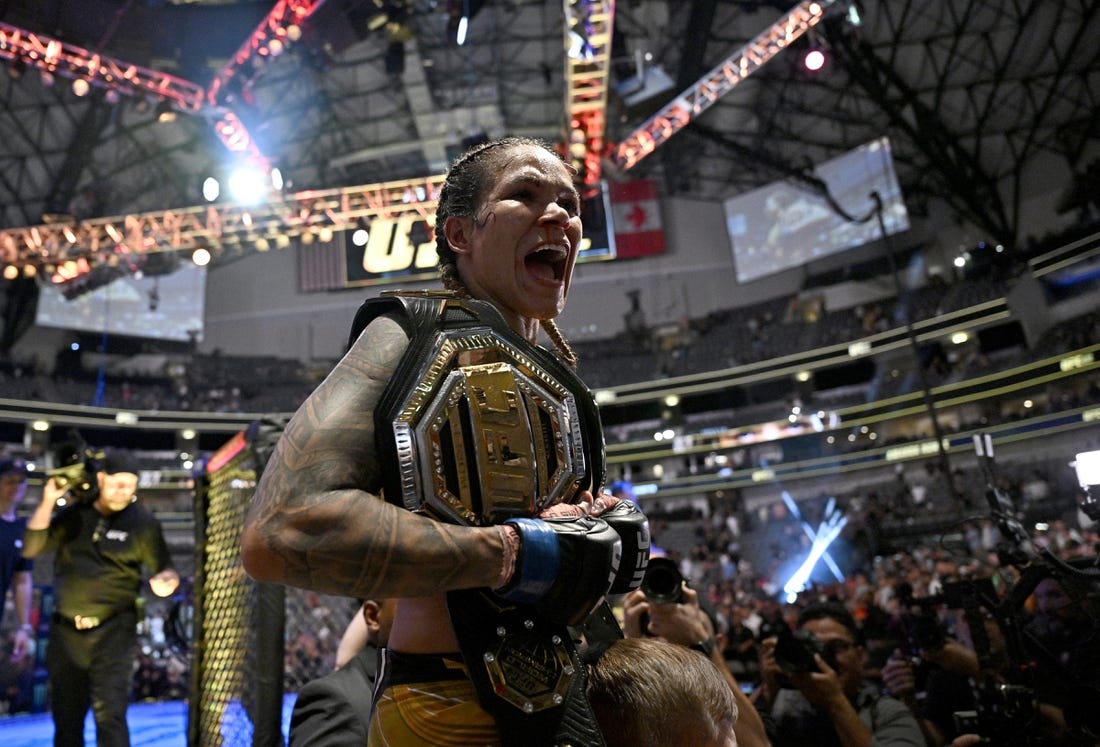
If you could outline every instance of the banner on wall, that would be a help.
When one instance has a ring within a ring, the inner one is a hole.
[[[387,218],[377,218],[356,237],[356,231],[337,231],[330,242],[315,241],[299,248],[299,287],[302,292],[315,292],[374,285],[430,281],[438,276],[436,246],[433,233],[434,213],[425,218],[415,211]],[[602,183],[596,193],[582,201],[584,236],[577,262],[615,259],[616,255],[616,236],[614,232],[607,183]]]
[[[663,253],[666,249],[655,180],[636,180],[627,182],[612,183],[609,188],[617,258],[628,259]]]

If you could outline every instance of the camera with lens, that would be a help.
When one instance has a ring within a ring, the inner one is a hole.
[[[819,668],[815,659],[815,655],[821,655],[828,665],[835,669],[837,666],[835,658],[820,640],[807,631],[791,631],[784,628],[778,636],[774,652],[776,663],[783,673],[788,675],[814,672],[818,672]]]
[[[683,577],[676,562],[666,557],[650,557],[640,588],[651,603],[658,604],[669,604],[680,603],[683,598]]]
[[[78,503],[90,503],[96,500],[99,493],[97,476],[98,468],[92,452],[78,435],[74,434],[73,438],[54,447],[48,455],[46,475],[54,480],[60,488],[67,488],[72,499]]]

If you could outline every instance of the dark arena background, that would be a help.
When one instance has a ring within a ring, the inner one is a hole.
[[[1096,569],[1100,475],[1088,471],[1100,448],[1100,3],[957,0],[195,0],[12,0],[0,6],[0,455],[24,458],[32,467],[18,516],[29,516],[64,444],[129,447],[141,461],[139,497],[161,520],[183,585],[167,600],[144,593],[129,715],[134,745],[282,745],[299,687],[333,670],[336,647],[358,601],[252,582],[240,567],[239,534],[260,472],[281,427],[343,354],[351,319],[362,300],[396,288],[435,288],[434,206],[448,163],[470,145],[507,134],[546,139],[576,168],[586,237],[559,326],[580,356],[579,372],[601,406],[610,487],[633,496],[650,517],[655,544],[675,562],[727,632],[726,663],[749,692],[758,684],[758,621],[792,615],[811,597],[840,596],[862,621],[891,620],[867,640],[872,679],[908,624],[929,615],[954,634],[961,604],[996,578],[999,620],[1021,666],[1017,683],[1065,705],[1078,730],[1095,729],[1075,699],[1100,693],[1097,671],[1064,666],[1034,645],[1044,623],[1032,590],[1054,575],[1085,620],[1067,660],[1100,663],[1096,582],[1067,569]],[[53,558],[34,564],[34,654],[13,659],[14,607],[8,598],[0,632],[0,738],[15,746],[53,744],[45,654],[53,601]]]

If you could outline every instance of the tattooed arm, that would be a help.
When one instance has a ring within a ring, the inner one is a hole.
[[[452,589],[493,585],[501,573],[504,549],[496,528],[477,528],[440,523],[387,503],[378,496],[381,472],[372,412],[409,341],[398,323],[384,316],[371,323],[340,362],[293,416],[266,466],[244,526],[242,556],[245,569],[253,578],[353,597],[410,597],[431,595]]]

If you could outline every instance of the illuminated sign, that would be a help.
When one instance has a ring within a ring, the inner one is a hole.
[[[338,235],[343,245],[343,287],[351,287],[402,282],[428,281],[438,276],[436,245],[433,229],[435,221],[434,212],[424,215],[414,212],[407,212],[390,218],[378,217],[369,224],[366,243],[356,246],[351,240],[351,230]],[[583,201],[582,212],[584,235],[578,256],[577,262],[613,259],[615,254],[606,185],[601,183],[601,190]]]

